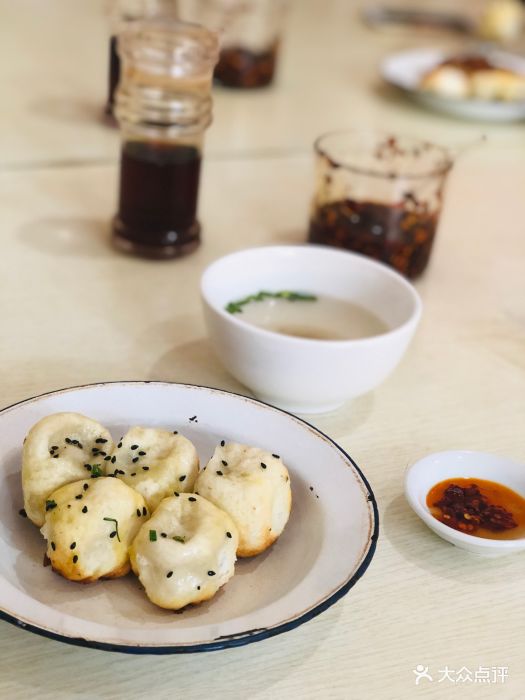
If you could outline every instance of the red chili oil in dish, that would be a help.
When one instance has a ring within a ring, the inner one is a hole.
[[[499,483],[483,479],[453,478],[440,482],[431,488],[427,495],[426,503],[435,518],[446,525],[461,532],[488,539],[517,539],[525,537],[525,499],[513,490]]]

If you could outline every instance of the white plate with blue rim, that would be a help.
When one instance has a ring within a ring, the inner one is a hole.
[[[477,121],[500,122],[511,122],[525,119],[525,100],[510,101],[446,98],[420,89],[420,83],[425,73],[436,67],[450,55],[445,52],[434,48],[421,48],[388,55],[383,61],[380,68],[381,75],[386,82],[400,90],[406,95],[429,109],[464,119]],[[482,53],[487,56],[493,65],[511,70],[525,75],[525,57],[501,51],[483,49]],[[473,53],[479,54],[480,50]]]
[[[374,553],[378,534],[378,516],[375,498],[365,477],[349,455],[323,433],[297,417],[256,400],[219,390],[199,386],[153,382],[118,382],[70,388],[31,398],[0,411],[0,467],[3,487],[0,491],[0,617],[22,628],[72,644],[130,653],[180,653],[215,650],[255,642],[293,629],[322,612],[347,593],[366,571]],[[37,528],[19,513],[23,505],[20,471],[22,441],[32,425],[48,414],[71,410],[97,419],[117,437],[129,427],[137,425],[177,429],[196,444],[202,467],[222,439],[262,447],[280,455],[290,471],[293,502],[290,519],[283,534],[269,550],[259,556],[237,561],[235,576],[209,601],[176,614],[150,604],[133,573],[123,578],[85,585],[67,581],[43,565],[45,543]]]

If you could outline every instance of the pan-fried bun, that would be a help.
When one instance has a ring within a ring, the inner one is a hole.
[[[198,476],[194,490],[227,512],[235,523],[239,532],[239,546],[237,552],[238,557],[247,557],[261,553],[271,545],[282,532],[288,520],[291,507],[291,490],[288,472],[280,457],[264,450],[235,443],[221,444],[216,449],[211,460]]]
[[[473,74],[471,80],[473,93],[477,98],[485,100],[495,100],[512,101],[525,99],[525,76],[517,74],[507,70],[495,68],[491,70],[479,71]]]
[[[155,604],[163,608],[175,610],[210,599],[233,575],[238,541],[238,535],[235,525],[229,516],[207,500],[194,494],[179,493],[162,501],[149,521],[142,526],[130,549],[131,564],[134,572],[139,578],[149,599]]]
[[[192,491],[199,467],[199,461],[196,449],[192,443],[182,435],[159,429],[135,427],[130,429],[114,449],[110,463],[110,472],[143,495],[150,510],[154,510],[163,498],[173,495],[174,491],[181,492]]]
[[[110,433],[96,421],[77,413],[55,413],[44,418],[34,425],[29,432],[24,443],[22,458],[22,485],[24,497],[24,507],[29,518],[39,527],[43,525],[45,517],[45,502],[50,494],[65,484],[89,477],[93,463],[102,474],[104,470],[104,457],[114,449]]]
[[[47,555],[54,570],[70,580],[88,583],[101,578],[115,578],[127,574],[130,568],[128,550],[133,539],[149,515],[143,497],[117,478],[101,477],[67,484],[51,494],[48,500],[44,526],[40,529],[47,542]]]
[[[440,65],[424,75],[421,81],[420,86],[423,90],[434,93],[446,98],[463,99],[467,99],[470,94],[470,89],[469,76],[459,67],[447,65]]]

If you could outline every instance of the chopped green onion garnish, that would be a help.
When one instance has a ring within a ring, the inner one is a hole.
[[[152,543],[153,542],[157,541],[157,534],[156,530],[149,530],[149,539]]]
[[[119,542],[121,541],[119,536],[118,529],[118,522],[116,519],[107,517],[104,517],[103,519],[104,521],[113,522],[115,523],[115,530],[117,538]]]
[[[103,475],[102,469],[101,469],[99,464],[94,464],[93,466],[92,464],[91,474],[91,478],[95,478],[99,477]]]
[[[310,294],[284,290],[284,291],[275,292],[261,291],[254,295],[250,295],[242,299],[228,303],[225,308],[230,314],[242,313],[242,307],[251,302],[260,302],[267,298],[284,299],[291,301],[317,301],[317,296]]]

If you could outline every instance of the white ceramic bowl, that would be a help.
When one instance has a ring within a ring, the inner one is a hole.
[[[525,465],[494,454],[467,450],[453,450],[431,454],[423,458],[407,469],[405,477],[405,495],[410,505],[417,515],[437,534],[450,543],[476,554],[487,556],[497,556],[525,549],[525,538],[507,540],[485,539],[457,531],[445,525],[432,516],[426,504],[426,497],[430,489],[438,482],[456,477],[485,479],[498,482],[525,497]]]
[[[248,249],[228,255],[212,263],[203,274],[201,286],[206,322],[213,347],[228,371],[263,400],[294,412],[317,413],[333,410],[348,400],[374,389],[389,375],[399,362],[416,329],[421,313],[421,302],[412,285],[390,268],[361,255],[322,246],[279,246]],[[224,310],[227,303],[261,291],[291,290],[329,296],[355,303],[371,311],[384,321],[390,330],[384,334],[356,340],[314,340],[283,335],[245,323],[239,315],[234,315]]]

